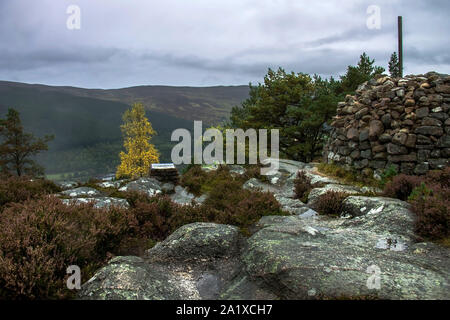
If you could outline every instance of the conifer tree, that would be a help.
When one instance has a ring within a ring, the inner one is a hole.
[[[394,52],[391,56],[389,63],[389,72],[392,77],[396,78],[400,77],[400,69],[399,60],[396,52]]]
[[[14,109],[10,108],[5,119],[0,119],[0,170],[5,173],[14,174],[18,176],[27,175],[36,176],[43,175],[44,169],[36,163],[33,159],[40,151],[48,150],[47,142],[52,141],[53,137],[49,135],[42,138],[36,138],[31,133],[24,133],[19,112]]]
[[[140,103],[135,103],[131,109],[126,111],[123,116],[123,125],[120,126],[124,137],[124,147],[126,152],[121,151],[120,156],[121,162],[117,170],[116,175],[118,178],[123,177],[128,177],[135,178],[148,175],[151,168],[151,163],[158,163],[160,154],[153,144],[150,143],[151,138],[156,134],[145,114],[144,106]]]
[[[347,73],[343,76],[341,76],[341,84],[340,93],[353,94],[359,85],[369,80],[375,76],[384,73],[385,69],[379,66],[374,66],[375,60],[371,59],[365,52],[361,55],[357,66],[348,66]]]

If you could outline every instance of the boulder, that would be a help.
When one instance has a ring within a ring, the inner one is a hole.
[[[190,193],[189,193],[187,189],[180,186],[176,186],[174,190],[174,193],[170,195],[171,200],[176,203],[179,204],[184,205],[199,204],[203,203],[206,199],[208,195],[203,195],[200,197],[194,197],[196,196]]]
[[[308,200],[307,204],[309,207],[313,207],[315,202],[318,201],[319,197],[324,194],[330,191],[341,192],[349,194],[349,195],[354,194],[361,193],[360,189],[356,187],[345,185],[329,184],[321,188],[316,188],[312,189],[308,196]]]
[[[118,189],[124,182],[124,180],[120,180],[114,181],[110,180],[112,181],[106,181],[98,183],[97,182],[97,186],[101,187],[102,188],[113,188]]]
[[[274,196],[278,202],[279,202],[283,210],[292,214],[303,214],[305,211],[306,204],[305,204],[301,201],[297,199],[289,198],[278,194]]]
[[[59,181],[54,183],[59,186],[61,189],[66,190],[72,189],[78,186],[78,182],[72,181]]]
[[[94,208],[108,208],[112,207],[129,208],[129,204],[126,199],[115,198],[111,197],[100,197],[96,198],[84,198],[64,199],[60,200],[65,204],[69,205],[74,204],[78,204],[93,203]]]
[[[276,190],[275,187],[274,187],[269,184],[262,182],[259,180],[255,178],[251,178],[243,184],[243,188],[248,190],[259,191],[267,192],[268,191],[274,191]]]
[[[241,257],[247,274],[253,276],[254,281],[262,281],[266,290],[275,293],[281,299],[365,299],[369,298],[388,299],[448,299],[450,295],[448,280],[450,274],[447,266],[450,261],[448,252],[434,245],[428,244],[416,244],[410,241],[411,227],[411,219],[400,205],[391,208],[401,208],[403,212],[399,214],[394,210],[382,210],[353,219],[327,222],[319,220],[307,220],[296,217],[283,217],[266,225],[248,240],[248,246]],[[380,287],[374,286],[373,277],[374,270],[378,273]]]
[[[79,188],[66,190],[61,192],[60,194],[64,196],[73,197],[71,198],[86,197],[92,197],[101,196],[101,192],[93,188],[85,187],[81,187]]]
[[[139,257],[117,257],[111,260],[108,265],[101,269],[90,279],[83,285],[78,295],[79,300],[167,300],[198,299],[200,298],[193,282],[189,276],[180,274],[178,276],[162,266],[149,265],[145,260]]]
[[[120,188],[119,191],[127,192],[128,191],[134,191],[147,193],[149,196],[153,196],[157,194],[162,193],[162,187],[159,181],[154,178],[139,178],[139,179],[131,182]]]
[[[217,299],[222,292],[227,290],[231,282],[235,279],[242,268],[238,258],[243,239],[237,227],[208,223],[196,223],[181,227],[165,240],[148,251],[145,257],[116,257],[84,284],[78,295],[78,299],[85,300],[178,300]],[[249,290],[251,285],[257,290],[257,285],[250,284],[245,290]],[[277,298],[273,294],[265,298]],[[252,296],[255,291],[251,291]]]
[[[200,261],[213,260],[219,258],[228,258],[234,256],[239,252],[240,242],[242,238],[238,228],[233,226],[210,223],[194,223],[183,226],[170,235],[167,239],[147,251],[147,258],[153,262],[167,262],[176,261],[185,263],[189,261]]]
[[[166,239],[147,251],[144,257],[116,257],[84,284],[78,295],[78,299],[137,299],[141,300],[218,299],[267,299],[271,300],[288,299],[420,299],[450,299],[449,280],[450,249],[431,243],[417,243],[414,231],[414,216],[406,202],[390,198],[354,196],[350,193],[370,191],[348,186],[330,184],[322,188],[312,190],[311,199],[328,190],[342,191],[350,194],[343,202],[343,214],[341,218],[331,218],[319,215],[299,201],[275,194],[281,205],[295,210],[295,216],[263,216],[252,229],[253,235],[247,239],[243,237],[237,227],[210,223],[196,223],[182,226]],[[294,174],[290,174],[284,181],[291,181]]]

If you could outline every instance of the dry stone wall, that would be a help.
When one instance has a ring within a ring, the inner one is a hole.
[[[379,175],[386,169],[393,165],[400,173],[420,175],[434,169],[442,169],[449,165],[450,151],[450,76],[431,72],[424,75],[413,75],[398,79],[385,76],[379,76],[361,85],[357,90],[355,96],[346,95],[345,102],[338,103],[337,116],[333,119],[330,139],[324,149],[324,158],[328,163],[332,162],[337,163],[359,170],[368,172],[374,171],[375,175]]]

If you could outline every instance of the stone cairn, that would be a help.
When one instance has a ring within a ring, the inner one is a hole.
[[[449,165],[450,149],[450,76],[431,72],[424,75],[412,75],[399,79],[383,76],[379,76],[361,85],[357,90],[355,96],[347,95],[344,102],[338,103],[337,116],[333,119],[330,139],[324,149],[324,157],[326,162],[337,163],[369,174],[373,171],[376,178],[386,169],[392,166],[400,173],[421,175],[435,169],[442,169]]]
[[[158,181],[166,183],[167,182],[174,183],[172,184],[177,185],[179,183],[180,177],[178,171],[174,165],[175,164],[169,163],[167,164],[152,164],[150,172],[150,177],[152,177],[158,180]]]

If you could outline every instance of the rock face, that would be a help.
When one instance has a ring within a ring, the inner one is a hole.
[[[354,220],[304,219],[298,216],[262,218],[258,224],[259,231],[246,241],[240,235],[236,228],[229,226],[200,223],[182,227],[164,241],[148,251],[148,257],[117,257],[82,286],[79,299],[309,299],[338,298],[419,299],[450,299],[448,264],[450,260],[449,250],[427,243],[412,243],[411,217],[408,210],[402,205],[380,200],[378,204],[387,208],[380,211],[375,210]],[[354,210],[361,210],[356,202]],[[402,213],[396,212],[401,207]]]
[[[320,299],[347,298],[412,299],[450,299],[450,249],[430,243],[416,243],[414,233],[414,217],[406,202],[388,198],[350,195],[358,190],[332,180],[328,182],[315,171],[313,166],[297,162],[281,160],[280,171],[270,176],[267,183],[251,181],[253,185],[272,191],[284,209],[291,212],[291,216],[264,217],[256,224],[252,237],[244,238],[236,227],[209,223],[195,223],[181,227],[166,239],[151,249],[142,257],[117,257],[83,285],[79,295],[80,299]],[[292,197],[292,181],[300,168],[326,185],[321,188],[346,190],[349,195],[344,202],[344,215],[340,218],[331,218],[319,215],[307,205]]]
[[[217,299],[227,284],[231,282],[241,269],[238,258],[243,239],[236,227],[206,223],[199,223],[183,226],[164,241],[148,251],[147,256],[142,258],[136,257],[117,257],[82,286],[82,290],[79,295],[80,299],[113,300],[122,299],[126,300],[199,299]]]
[[[184,205],[199,204],[203,203],[206,199],[208,195],[203,195],[199,197],[194,197],[196,196],[190,193],[189,193],[187,189],[180,186],[176,186],[174,190],[176,191],[174,193],[170,195],[171,200],[176,203],[179,204]]]
[[[93,188],[84,187],[80,187],[80,188],[66,190],[61,192],[61,195],[68,196],[73,198],[78,197],[89,197],[100,196],[101,194],[99,191]]]
[[[364,83],[356,92],[356,96],[347,96],[345,102],[339,103],[336,116],[332,124],[331,137],[324,150],[324,157],[327,162],[334,162],[360,170],[368,168],[375,170],[375,176],[379,176],[384,169],[394,166],[398,172],[409,174],[425,174],[428,170],[441,169],[450,164],[449,156],[444,156],[450,154],[449,146],[447,142],[450,138],[450,96],[446,88],[450,87],[450,76],[430,72],[425,75],[409,76],[399,79],[381,76],[372,81]],[[416,156],[420,153],[421,157]]]
[[[162,187],[159,181],[154,178],[140,178],[140,179],[130,182],[118,190],[121,191],[135,191],[144,192],[151,196],[161,193]]]
[[[239,242],[242,237],[239,232],[237,227],[207,223],[197,223],[195,224],[185,225],[177,230],[172,234],[163,242],[158,244],[148,251],[149,260],[157,262],[167,262],[176,261],[180,262],[193,261],[205,261],[209,259],[228,258],[235,256],[239,253]]]
[[[129,203],[124,199],[109,197],[98,197],[96,198],[82,198],[64,199],[60,200],[64,203],[69,205],[74,204],[93,203],[95,208],[105,208],[114,207],[129,208]]]

